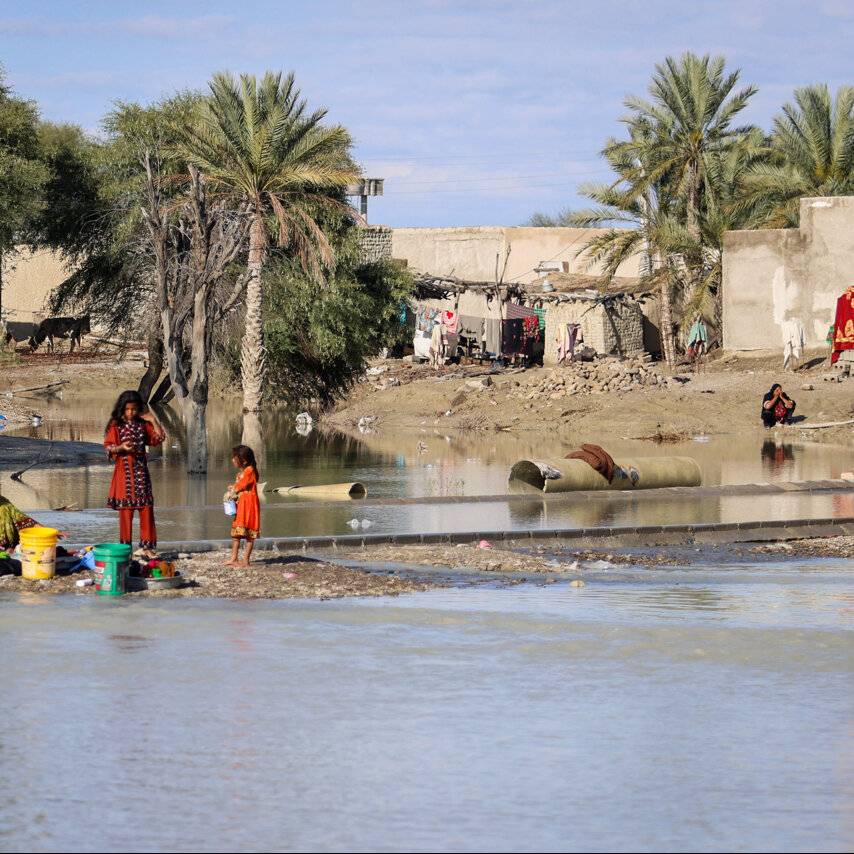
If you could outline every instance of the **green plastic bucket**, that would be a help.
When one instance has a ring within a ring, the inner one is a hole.
[[[98,544],[94,547],[95,571],[95,585],[99,595],[119,596],[125,594],[131,549],[130,544]]]

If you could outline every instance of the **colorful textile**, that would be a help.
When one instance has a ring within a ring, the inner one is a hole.
[[[0,549],[7,551],[14,549],[19,544],[19,531],[38,525],[36,521],[22,512],[4,497],[0,495]]]
[[[534,309],[508,301],[505,304],[505,316],[507,320],[516,319],[523,319],[529,317],[537,317],[537,313]]]
[[[583,444],[580,450],[574,451],[567,455],[565,459],[578,459],[585,462],[604,477],[608,483],[612,483],[615,475],[616,464],[611,455],[600,446],[593,444]]]
[[[538,316],[539,322],[539,328],[541,332],[544,331],[546,324],[546,320],[547,308],[535,308],[534,310]]]
[[[842,351],[854,349],[854,286],[847,289],[837,301],[836,313],[834,327],[833,350],[831,358],[832,364],[837,361]]]
[[[147,460],[146,447],[158,446],[163,440],[157,436],[154,426],[150,422],[139,419],[130,422],[124,421],[111,423],[107,431],[104,442],[105,448],[127,444],[131,447],[130,451],[108,451],[109,458],[115,461],[115,467],[106,505],[116,510],[123,509],[137,509],[153,506],[154,502]]]
[[[580,324],[567,323],[558,328],[556,337],[558,361],[559,363],[571,360],[574,356],[574,351],[576,344],[583,340]]]
[[[157,535],[153,507],[143,507],[138,509],[140,528],[140,535],[139,546],[143,549],[155,549],[157,545]],[[132,544],[132,531],[134,508],[122,508],[118,510],[119,516],[119,543]]]
[[[688,345],[691,346],[701,343],[706,344],[708,341],[708,334],[706,324],[701,320],[695,321],[690,330],[688,336]]]
[[[535,340],[539,338],[539,318],[535,317],[525,317],[523,320],[523,335],[525,339],[531,339]]]
[[[238,473],[233,489],[237,496],[237,512],[232,523],[231,538],[256,539],[260,534],[260,504],[257,491],[257,476],[253,467],[248,466]]]
[[[441,312],[441,321],[446,333],[457,334],[459,322],[459,315],[457,312],[445,310]]]

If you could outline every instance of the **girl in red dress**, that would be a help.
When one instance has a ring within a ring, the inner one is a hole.
[[[231,559],[224,565],[248,567],[255,540],[260,534],[260,504],[257,491],[258,473],[254,452],[249,446],[239,445],[233,448],[232,463],[238,470],[237,478],[226,494],[226,499],[237,500],[237,512],[234,518],[231,531],[232,543]],[[246,540],[246,548],[243,561],[238,561],[241,540]]]
[[[153,508],[154,502],[150,475],[148,470],[146,448],[160,445],[165,437],[165,432],[157,419],[146,407],[141,397],[136,391],[129,390],[122,393],[117,400],[106,428],[104,446],[110,459],[116,463],[108,497],[107,505],[119,512],[119,542],[131,544],[132,538],[133,512],[138,510],[140,522],[140,549],[145,556],[153,557],[157,542]]]

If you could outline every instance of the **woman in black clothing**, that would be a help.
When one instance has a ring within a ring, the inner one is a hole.
[[[779,423],[786,424],[790,423],[796,406],[795,402],[785,394],[780,384],[774,384],[768,393],[764,396],[761,411],[761,418],[766,428],[770,428]]]

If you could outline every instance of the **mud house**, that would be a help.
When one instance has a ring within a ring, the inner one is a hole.
[[[424,356],[432,324],[446,314],[452,315],[455,332],[467,342],[465,351],[481,357],[509,356],[504,331],[508,323],[529,317],[536,318],[539,331],[535,355],[542,358],[544,364],[557,364],[567,357],[566,342],[571,341],[572,348],[589,347],[598,354],[634,355],[644,350],[644,318],[642,307],[644,296],[636,279],[632,291],[619,290],[615,287],[605,293],[595,287],[600,281],[597,277],[555,276],[526,285],[497,285],[487,282],[474,282],[422,274],[418,277],[416,292],[411,307],[416,324],[414,348],[417,355]]]
[[[2,314],[4,319],[29,322],[39,322],[47,316],[48,303],[51,292],[63,281],[67,278],[70,272],[58,254],[47,250],[32,252],[24,248],[20,248],[15,253],[3,259],[2,276]]]
[[[590,262],[583,249],[592,237],[604,230],[581,228],[488,227],[400,228],[392,229],[392,255],[404,261],[425,281],[444,282],[457,288],[450,291],[461,315],[481,316],[493,321],[501,320],[501,305],[509,301],[544,310],[547,327],[543,331],[546,364],[556,359],[557,326],[577,324],[586,344],[603,353],[632,353],[645,349],[654,354],[660,350],[657,299],[649,293],[639,300],[639,258],[622,264],[612,284],[604,285],[600,267]],[[501,280],[503,287],[496,289],[495,282]]]

